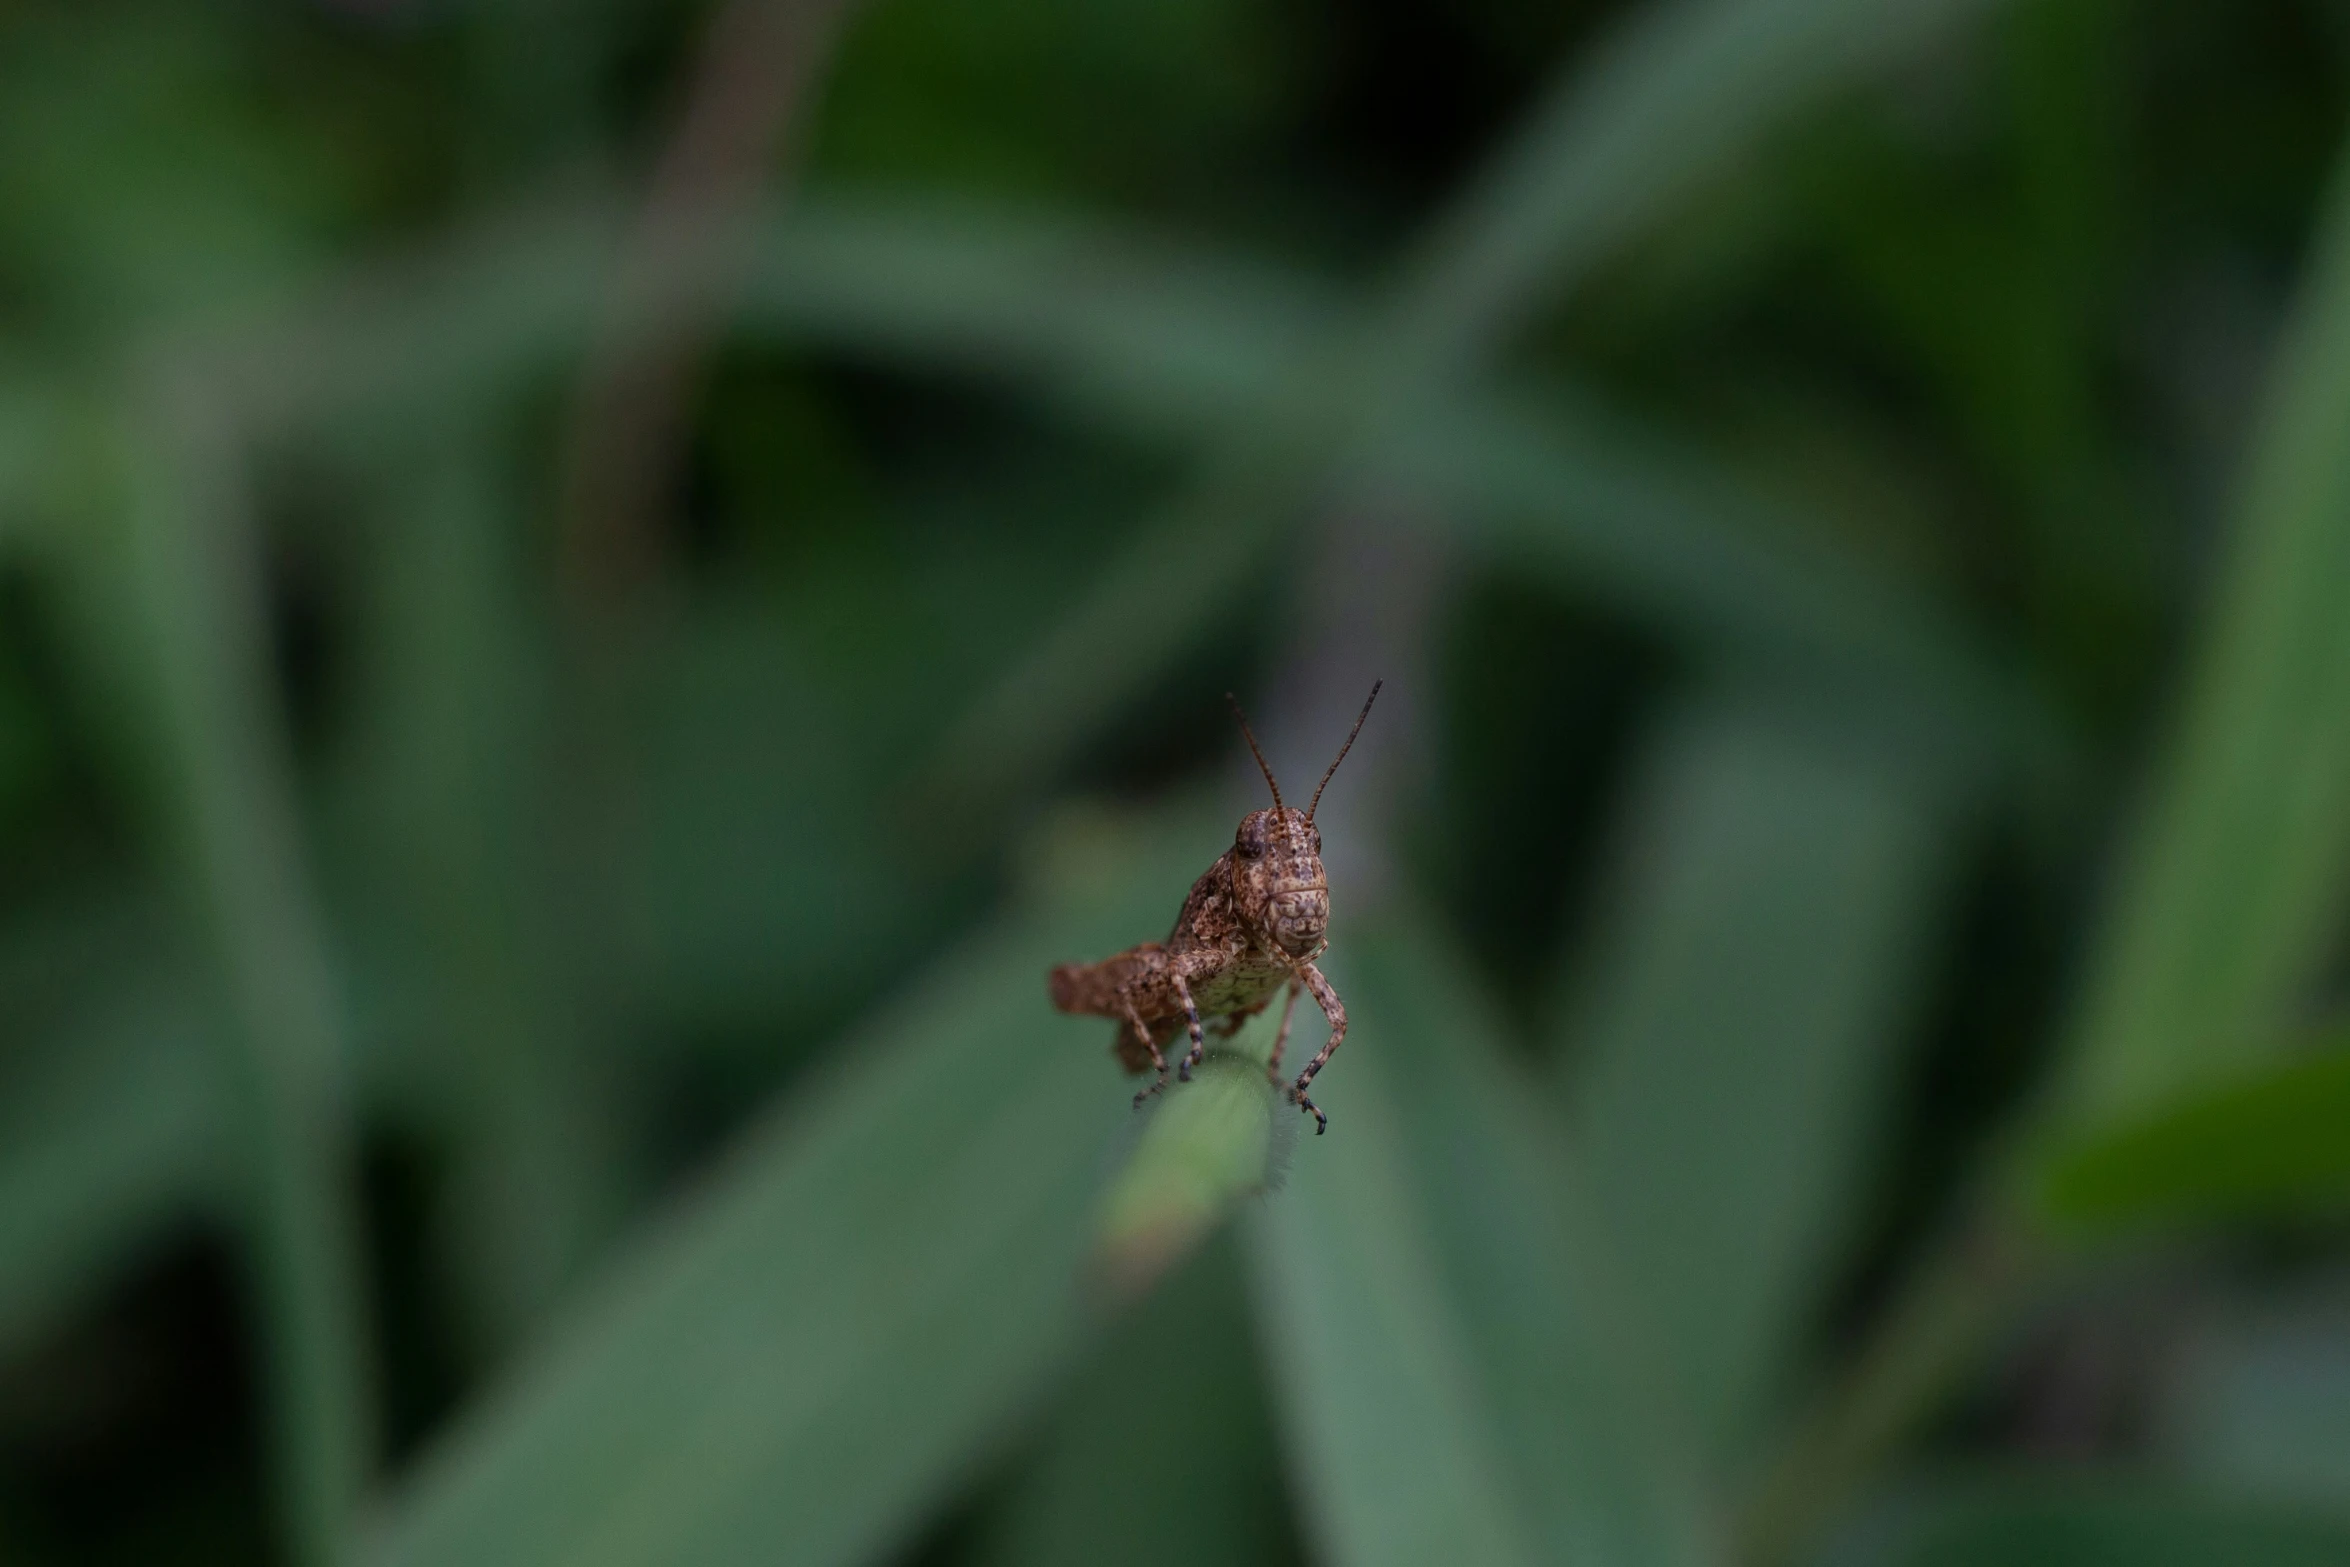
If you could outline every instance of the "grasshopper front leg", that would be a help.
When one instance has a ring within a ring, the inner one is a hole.
[[[1311,962],[1299,962],[1293,969],[1297,979],[1311,993],[1330,1024],[1331,1031],[1327,1042],[1302,1071],[1292,1087],[1291,1096],[1302,1109],[1316,1118],[1318,1136],[1327,1131],[1327,1118],[1311,1100],[1308,1091],[1311,1082],[1344,1040],[1348,1023],[1344,1006],[1316,965]]]
[[[1179,1080],[1189,1083],[1193,1069],[1202,1061],[1205,1043],[1202,1022],[1185,975],[1180,966],[1170,969],[1170,977],[1175,995],[1183,1010],[1187,1024],[1191,1048],[1178,1069]]]

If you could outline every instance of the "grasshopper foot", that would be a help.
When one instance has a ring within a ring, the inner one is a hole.
[[[1317,1123],[1316,1135],[1323,1135],[1327,1129],[1327,1117],[1314,1103],[1306,1092],[1305,1082],[1301,1080],[1298,1084],[1292,1086],[1289,1091],[1289,1096],[1300,1108],[1304,1112],[1313,1115]]]

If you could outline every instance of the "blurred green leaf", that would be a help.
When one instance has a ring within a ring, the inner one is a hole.
[[[1220,1048],[1206,1056],[1188,1084],[1174,1078],[1150,1108],[1133,1152],[1103,1200],[1099,1242],[1101,1266],[1121,1288],[1147,1285],[1213,1227],[1240,1197],[1264,1192],[1277,1178],[1296,1134],[1296,1111],[1267,1079],[1264,1054]]]
[[[1056,1408],[1036,1453],[1016,1472],[979,1526],[972,1556],[978,1567],[1184,1567],[1286,1563],[1298,1558],[1235,1245],[1219,1236],[1169,1277],[1161,1288],[1115,1321]]]
[[[2238,1287],[2217,1302],[2203,1301],[2154,1375],[2147,1421],[2152,1451],[2166,1467],[2188,1476],[2200,1487],[2318,1510],[2335,1519],[2350,1517],[2350,1291],[2338,1267],[2329,1265],[2314,1279]]]
[[[37,385],[12,376],[0,382],[0,554],[14,554],[18,534],[41,488],[43,465],[54,437],[52,414]]]
[[[410,457],[386,518],[342,543],[365,598],[351,662],[363,673],[353,686],[338,831],[355,900],[369,904],[371,947],[401,954],[417,1035],[405,1054],[433,1089],[410,1100],[427,1108],[453,1163],[440,1238],[476,1348],[506,1343],[549,1306],[618,1217],[617,1161],[598,1054],[549,926],[555,848],[544,818],[570,802],[553,777],[544,656],[528,637],[533,624],[508,519],[514,509],[494,453],[472,434],[450,435]]]
[[[1279,1400],[1315,1537],[1341,1563],[1572,1561],[1690,1564],[1704,1559],[1702,1502],[1670,1402],[1659,1396],[1650,1350],[1608,1270],[1539,1088],[1506,1062],[1490,1010],[1458,967],[1411,925],[1345,930],[1329,967],[1353,1018],[1347,1044],[1315,1086],[1332,1130],[1304,1144],[1283,1196],[1249,1218],[1249,1238]]]
[[[2229,543],[2143,824],[2115,894],[2073,1044],[2073,1110],[2092,1119],[2140,1112],[2191,1080],[2228,1070],[2272,1040],[2338,931],[2350,857],[2350,616],[2342,612],[2342,584],[2350,579],[2350,446],[2340,435],[2350,404],[2350,164],[2341,164],[2270,379],[2262,415],[2230,519]]]
[[[750,253],[728,319],[753,336],[784,336],[911,368],[1042,382],[1068,411],[1164,434],[1239,428],[1231,397],[1265,397],[1267,375],[1328,334],[1346,300],[1323,284],[1189,239],[1044,211],[947,200],[918,204],[869,193],[831,193],[745,214]],[[247,425],[263,437],[344,425],[403,427],[449,415],[453,395],[485,409],[513,396],[572,349],[598,305],[602,263],[619,223],[610,199],[523,211],[454,231],[419,259],[361,268],[231,335],[199,344],[211,373]],[[647,283],[653,312],[691,306],[710,285],[683,264]]]
[[[847,38],[811,142],[818,176],[892,187],[947,185],[1022,193],[1079,191],[1109,203],[1164,205],[1172,193],[1189,190],[1213,200],[1238,171],[1240,136],[1281,115],[1298,90],[1293,53],[1279,48],[1289,23],[1243,0],[1168,0],[1105,6],[1090,0],[902,0],[872,9]]]
[[[131,404],[152,425],[121,437],[118,510],[94,529],[82,564],[97,574],[108,613],[109,657],[126,673],[150,773],[127,780],[151,815],[156,853],[175,869],[185,901],[208,945],[210,987],[227,1016],[219,1062],[231,1109],[248,1262],[266,1331],[271,1456],[284,1546],[302,1567],[340,1562],[358,1517],[377,1439],[347,1081],[354,1051],[310,877],[283,699],[271,662],[259,543],[239,453],[215,424],[207,387],[158,375]]]
[[[829,1026],[864,1001],[969,904],[967,890],[882,808],[902,750],[882,715],[904,703],[867,683],[878,663],[909,655],[925,673],[952,667],[968,645],[941,635],[938,620],[902,580],[875,584],[895,602],[866,606],[856,584],[811,572],[813,593],[776,603],[713,595],[700,601],[646,681],[644,835],[627,866],[630,952],[640,1003],[669,1028],[771,1028],[778,1019]],[[818,616],[819,599],[845,624],[836,637]]]
[[[2015,1479],[1946,1484],[1890,1507],[1819,1558],[1819,1567],[2080,1567],[2326,1567],[2350,1558],[2350,1527],[2312,1513],[2186,1492],[2149,1483]]]
[[[2140,177],[2129,146],[2128,48],[2140,20],[2135,8],[2109,0],[2007,6],[1983,51],[2001,86],[1985,99],[2014,164],[2007,179],[1955,192],[1933,174],[1944,150],[1896,135],[1847,133],[1819,143],[1833,177],[1814,176],[1813,210],[1849,294],[1878,330],[1903,344],[1917,376],[1952,431],[2011,502],[2016,569],[2012,633],[2081,712],[2103,718],[2142,701],[2163,587],[2157,567],[2169,498],[2133,472],[2103,384],[2109,371],[2108,302],[2126,274],[2120,211]]]
[[[1580,57],[1434,229],[1399,297],[1383,352],[1441,381],[1476,370],[1534,310],[1572,289],[1617,248],[1752,154],[1758,139],[1788,117],[1984,7],[1983,0],[1924,0],[1888,5],[1865,0],[1667,0],[1634,9],[1611,37]]]
[[[1351,484],[1403,484],[1436,508],[1433,527],[1706,646],[1864,670],[1931,716],[2032,729],[2033,705],[1969,634],[1914,587],[1800,543],[1801,531],[1693,443],[1606,413],[1594,397],[1505,389],[1491,399],[1456,393],[1414,400],[1413,413],[1340,450],[1336,407],[1360,396],[1360,370],[1333,349],[1357,315],[1342,294],[1280,269],[1097,223],[996,211],[832,197],[764,222],[737,327],[915,367],[1013,378],[1092,423],[1229,447],[1069,598],[1067,611],[954,723],[931,766],[927,804],[969,814],[1050,770],[1082,731],[1073,715],[1103,710],[1198,632],[1195,616],[1233,613],[1236,585],[1314,492],[1305,472],[1327,451]],[[381,422],[401,407],[442,411],[449,385],[481,398],[556,354],[589,309],[591,221],[548,218],[545,228],[474,238],[360,317],[344,299],[225,354],[218,374],[266,429],[323,415]]]
[[[38,303],[38,333],[52,342],[118,342],[127,323],[182,325],[231,301],[248,305],[280,291],[312,261],[338,192],[320,138],[303,134],[258,85],[248,34],[226,14],[200,8],[138,4],[95,31],[67,13],[12,12],[0,52],[0,244],[7,252],[12,292]]]
[[[2340,614],[2340,583],[2350,580],[2350,450],[2337,436],[2350,396],[2350,165],[2336,145],[2334,179],[2295,309],[2269,371],[2269,385],[2231,520],[2231,537],[2129,856],[2110,893],[2054,1098],[2028,1135],[2003,1142],[1982,1209],[1912,1275],[1851,1381],[1800,1436],[1757,1497],[1751,1530],[1766,1557],[1831,1514],[1933,1399],[1948,1392],[2013,1300],[2016,1279],[2036,1272],[2028,1229],[2050,1139],[2098,1138],[2193,1088],[2243,1073],[2278,1042],[2338,931],[2350,852],[2350,618]],[[2112,1200],[2090,1179],[2081,1200]]]
[[[1249,580],[1277,550],[1299,493],[1294,467],[1252,452],[1224,461],[1128,531],[1114,557],[1064,608],[1043,620],[1036,638],[948,729],[917,783],[921,803],[983,821],[1058,768],[1109,713],[1216,624],[1229,624],[1244,603]]]
[[[1592,65],[1578,60],[1478,186],[1435,229],[1377,341],[1384,359],[1443,369],[1466,348],[1476,360],[1538,294],[1566,290],[1611,250],[1747,154],[1759,130],[1973,10],[1980,0],[1943,0],[1886,8],[1845,0],[1687,0],[1643,9]],[[303,418],[361,392],[495,383],[494,364],[549,354],[582,330],[617,217],[609,210],[535,213],[444,244],[432,261],[353,281],[243,344],[217,368],[265,425]],[[1126,340],[1133,365],[1246,363],[1262,353],[1231,331],[1194,335],[1150,330],[1173,303],[1250,301],[1257,326],[1294,343],[1300,306],[1321,315],[1328,307],[1177,246],[1153,296],[1127,302],[1095,285],[1087,260],[1167,253],[1168,240],[1100,242],[999,237],[941,252],[901,241],[876,251],[852,232],[826,239],[818,216],[814,245],[836,263],[799,278],[763,265],[749,297],[788,301],[803,288],[819,320],[882,287],[897,313],[884,327],[890,339],[923,356],[979,350],[991,361],[1035,330],[1034,301],[1059,299],[1043,322],[1085,321]],[[1025,308],[991,316],[951,308],[1004,277],[1033,278],[1046,257],[1054,282]],[[888,222],[915,239],[945,206],[933,201],[926,212],[899,203]],[[1103,355],[1105,384],[1146,387],[1152,378]],[[1396,368],[1388,390],[1421,372]],[[702,280],[678,277],[681,293]]]
[[[23,1346],[105,1291],[176,1225],[193,1221],[221,1224],[236,1211],[229,1106],[219,1062],[218,1019],[209,1015],[191,978],[185,939],[157,889],[93,878],[33,903],[11,916],[0,944],[0,1119],[0,1345]]]
[[[183,990],[117,978],[112,986],[34,1036],[39,1060],[14,1064],[0,1093],[0,1345],[20,1345],[78,1304],[177,1222],[222,1218],[233,1207],[227,1137],[229,1118],[213,1040]]]
[[[1580,971],[1568,1035],[1577,1136],[1593,1195],[1682,1397],[1718,1459],[1733,1458],[1784,1385],[1857,1196],[1870,1127],[1878,1121],[1946,852],[1945,801],[1861,735],[1810,732],[1803,718],[1766,700],[1715,697],[1668,716],[1635,780],[1615,909]]]
[[[1316,1092],[1338,1126],[1337,1138],[1319,1138],[1278,1203],[1252,1218],[1252,1249],[1279,1403],[1311,1530],[1327,1558],[1354,1567],[1417,1562],[1530,1563],[1541,1559],[1536,1528],[1506,1479],[1505,1439],[1478,1383],[1469,1328],[1443,1283],[1424,1204],[1416,1198],[1391,1093],[1357,1062],[1343,1061],[1354,1081]]]
[[[1431,525],[1485,557],[1554,581],[1563,593],[1627,614],[1750,673],[1760,663],[1793,675],[1830,679],[1882,727],[1898,723],[1921,741],[1959,748],[1958,766],[1977,766],[1985,743],[2041,761],[2065,761],[2071,745],[2037,696],[1980,635],[1918,585],[1820,545],[1800,522],[1708,452],[1650,424],[1611,414],[1598,400],[1554,384],[1538,396],[1519,386],[1429,410],[1412,428],[1363,458],[1369,476],[1391,478],[1443,508]]]
[[[2041,1212],[2067,1232],[2092,1233],[2154,1225],[2206,1224],[2331,1213],[2350,1205],[2350,1052],[2337,1045],[2223,1085],[2172,1096],[2123,1121],[2101,1124],[2051,1148],[2039,1178]]]
[[[839,1071],[765,1119],[691,1200],[610,1273],[538,1354],[466,1420],[389,1518],[374,1559],[389,1564],[857,1561],[902,1540],[975,1464],[1090,1330],[1080,1286],[1105,1142],[1125,1125],[1129,1087],[1106,1059],[1107,1024],[1053,1017],[1042,984],[1051,962],[1104,954],[1156,925],[1199,854],[1201,831],[1162,821],[1141,855],[1065,822],[1046,861],[1090,881],[1059,909],[1016,913],[844,1046]]]
[[[1295,405],[1308,416],[1295,432],[1248,424],[1207,461],[1201,482],[1167,508],[952,731],[934,768],[939,796],[967,787],[1008,794],[1014,778],[1043,778],[1113,706],[1227,613],[1249,573],[1278,548],[1281,531],[1316,495],[1333,461],[1353,446],[1372,451],[1411,427],[1426,405],[1474,377],[1541,290],[1562,291],[1642,224],[1731,163],[1761,130],[1944,14],[1943,4],[1890,7],[1840,0],[1687,0],[1638,10],[1612,45],[1570,67],[1546,100],[1431,229],[1421,251],[1349,333],[1324,345]],[[1017,751],[997,737],[1017,729]]]

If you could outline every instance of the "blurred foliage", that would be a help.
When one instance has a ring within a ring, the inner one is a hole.
[[[2290,1563],[2350,1560],[2350,1085],[2339,1029],[2350,852],[2350,14],[2321,0],[1618,0],[1561,7],[1312,0],[877,0],[802,32],[793,1],[0,0],[0,1563],[839,1563]],[[1295,790],[1382,674],[1391,690],[1323,807],[1349,1043],[1315,1088],[1332,1128],[1315,1139],[1261,1076],[1270,1015],[1136,1114],[1101,1023],[1049,1012],[1045,968],[1156,937],[1261,788],[1219,700],[1239,690]],[[643,439],[654,502],[598,532],[580,454]],[[644,417],[596,423],[616,385]]]

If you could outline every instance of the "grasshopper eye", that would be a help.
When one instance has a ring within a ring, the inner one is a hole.
[[[1319,856],[1322,850],[1322,836],[1317,826],[1310,829],[1311,835],[1310,839],[1312,851]]]
[[[1243,857],[1253,859],[1261,857],[1266,847],[1266,841],[1261,831],[1253,831],[1245,828],[1236,838],[1236,849]]]

